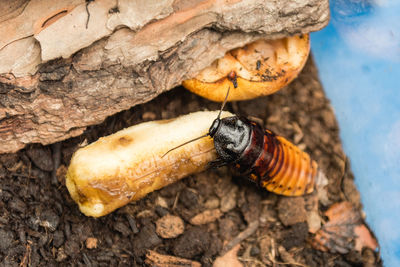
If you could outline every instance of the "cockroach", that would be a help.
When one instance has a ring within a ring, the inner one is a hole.
[[[209,164],[214,167],[218,167],[229,164],[232,165],[251,180],[267,190],[279,194],[289,196],[298,196],[310,193],[314,190],[314,186],[317,174],[317,163],[306,153],[302,151],[296,146],[282,137],[275,134],[269,130],[264,130],[259,124],[244,117],[236,116],[237,115],[221,119],[220,116],[228,97],[229,91],[228,87],[228,92],[222,105],[219,114],[212,124],[207,134],[186,142],[166,152],[164,156],[171,151],[198,139],[208,136],[212,137],[218,158]]]
[[[65,182],[71,196],[79,206],[80,210],[87,216],[100,217],[132,201],[138,200],[150,192],[161,188],[191,174],[202,171],[211,166],[216,167],[231,164],[263,188],[279,194],[295,196],[313,192],[314,185],[321,188],[320,170],[317,176],[317,164],[305,153],[283,138],[263,128],[253,121],[223,111],[230,89],[219,111],[206,111],[192,113],[172,120],[148,122],[133,126],[101,139],[76,151],[71,159]],[[166,158],[166,154],[180,147],[183,148]],[[181,140],[186,137],[190,140],[182,144]],[[166,152],[169,147],[174,147]]]

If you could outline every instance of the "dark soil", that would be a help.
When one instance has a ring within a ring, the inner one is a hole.
[[[151,194],[140,200],[99,219],[85,217],[71,199],[64,184],[65,170],[73,153],[81,143],[92,142],[103,136],[144,121],[172,118],[194,111],[219,109],[220,105],[201,98],[181,88],[176,88],[143,105],[137,106],[109,118],[101,125],[89,127],[84,135],[50,146],[33,145],[15,154],[0,155],[0,266],[7,266],[122,266],[143,266],[148,248],[162,254],[172,255],[200,262],[204,266],[210,266],[227,244],[245,230],[253,222],[258,220],[259,224],[251,235],[240,242],[239,259],[247,266],[287,266],[287,253],[301,266],[381,266],[378,255],[369,249],[364,249],[362,253],[355,251],[345,254],[323,252],[313,249],[309,241],[314,236],[310,234],[302,211],[307,204],[307,197],[293,198],[278,196],[260,189],[254,184],[236,175],[226,167],[193,175]],[[329,102],[325,97],[313,63],[310,59],[301,75],[289,86],[273,95],[249,101],[228,104],[226,109],[238,114],[247,116],[292,141],[310,154],[317,162],[330,181],[328,195],[331,203],[348,200],[360,209],[359,195],[353,183],[353,178],[338,135],[339,130]],[[163,238],[156,233],[156,222],[166,214],[176,215],[184,221],[184,232],[175,238]],[[222,209],[222,215],[214,221],[201,225],[192,225],[189,219],[208,209]],[[320,211],[327,210],[327,206],[319,205]]]

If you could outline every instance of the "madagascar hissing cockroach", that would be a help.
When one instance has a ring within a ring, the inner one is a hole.
[[[218,157],[218,159],[210,163],[211,166],[217,167],[229,164],[233,165],[238,169],[240,173],[247,175],[249,179],[255,182],[261,187],[278,194],[289,196],[298,196],[313,192],[317,174],[317,163],[306,153],[302,151],[296,146],[282,137],[275,135],[271,130],[265,130],[258,124],[243,117],[236,116],[226,117],[221,119],[219,114],[212,124],[207,134],[176,147],[167,152],[168,153],[173,150],[195,140],[208,136],[212,137]],[[227,96],[221,108],[220,114],[226,102]]]

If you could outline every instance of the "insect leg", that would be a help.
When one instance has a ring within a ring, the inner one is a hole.
[[[220,167],[225,166],[228,164],[225,160],[221,158],[217,158],[217,159],[212,161],[207,164],[207,168],[210,168],[215,169]]]

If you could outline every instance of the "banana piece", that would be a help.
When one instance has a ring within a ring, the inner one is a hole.
[[[207,133],[213,121],[217,116],[219,111],[206,111],[204,112],[196,112],[173,119],[142,123],[125,129],[106,137],[102,137],[97,141],[75,152],[71,160],[66,177],[66,185],[72,198],[79,206],[81,212],[88,216],[99,217],[105,215],[130,202],[140,199],[149,193],[172,183],[188,175],[204,170],[209,162],[217,158],[212,138],[205,137],[185,145],[163,156],[168,150],[180,145],[185,142]],[[229,112],[223,112],[221,117],[232,116]]]

